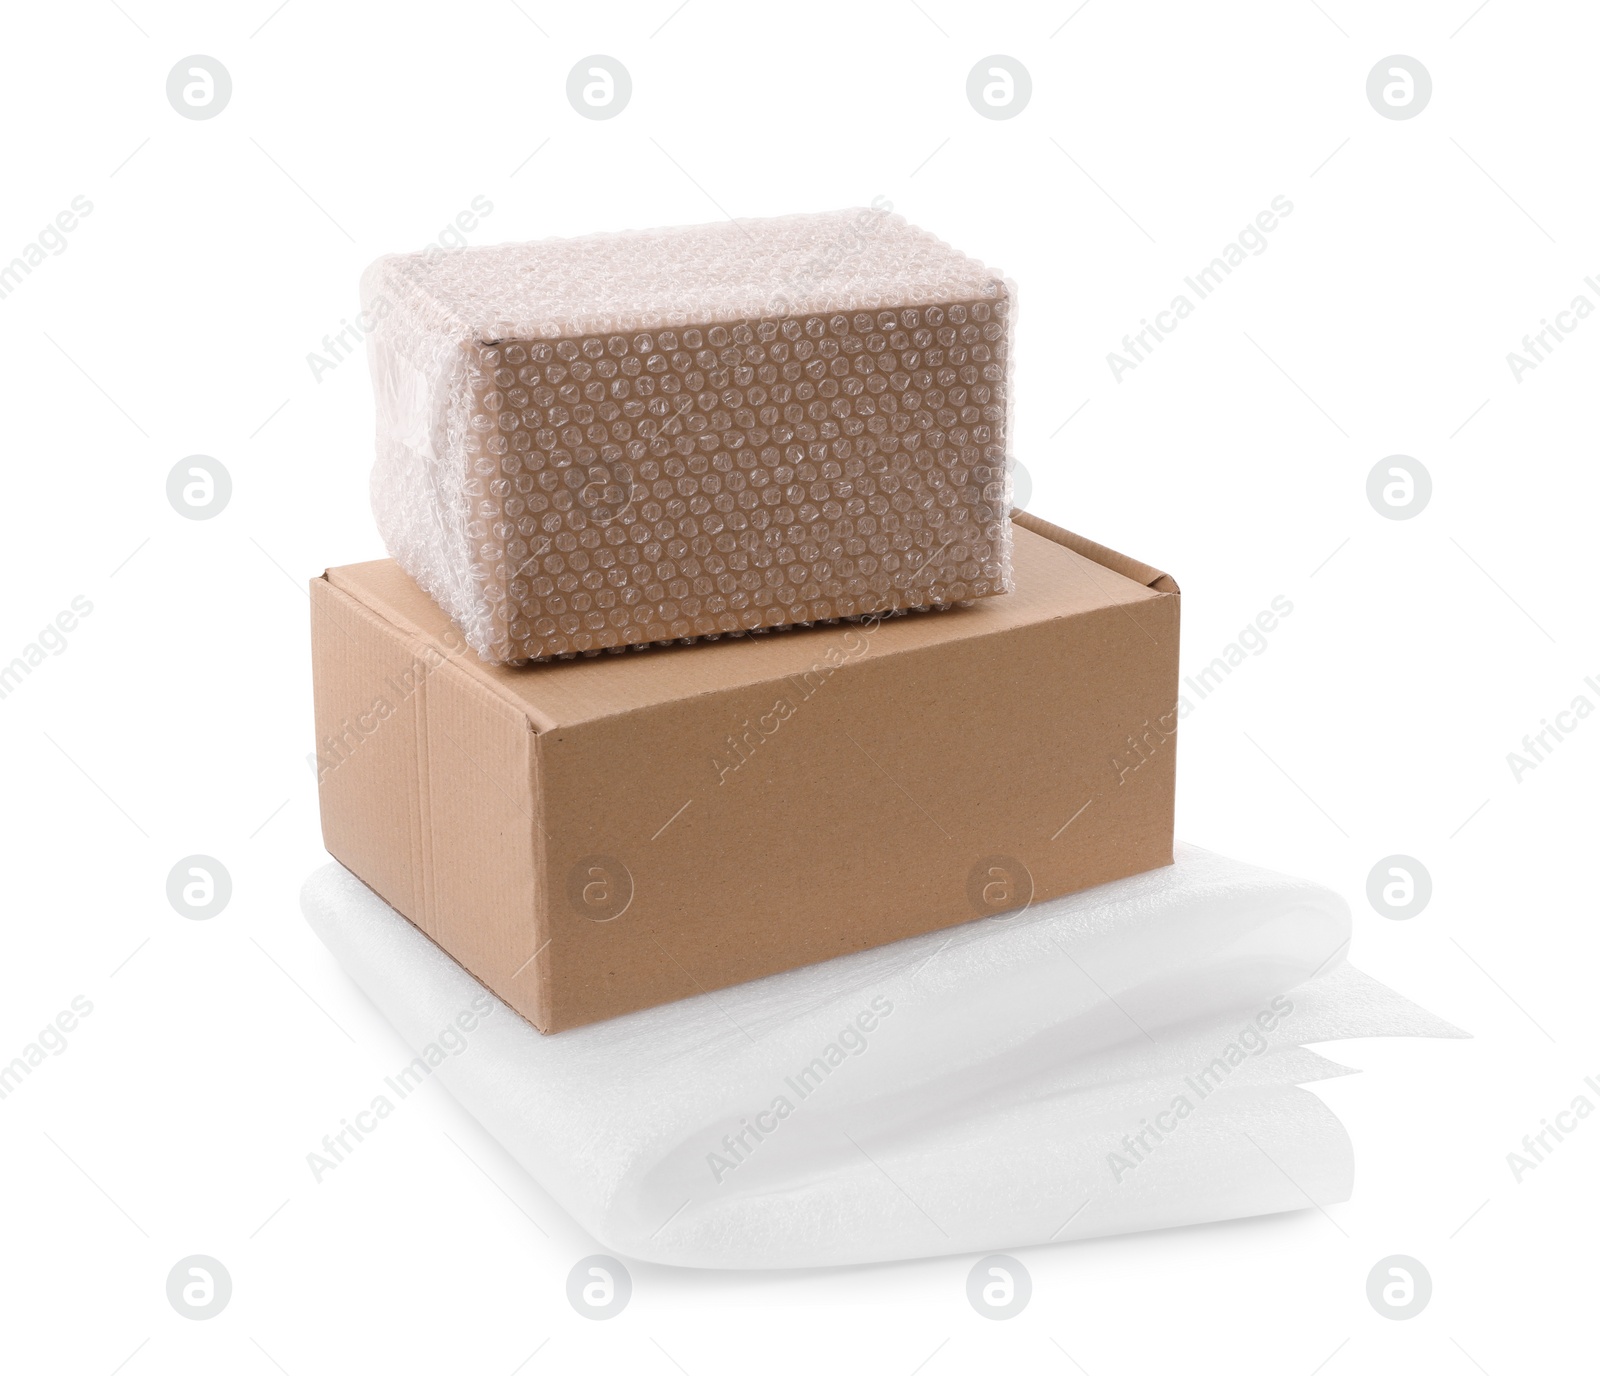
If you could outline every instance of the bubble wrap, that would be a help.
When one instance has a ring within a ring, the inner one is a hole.
[[[945,607],[1010,590],[1008,433],[1013,288],[1005,279],[890,212],[872,208],[384,257],[367,268],[361,290],[378,417],[372,504],[387,550],[450,615],[485,661],[520,662],[919,608]]]

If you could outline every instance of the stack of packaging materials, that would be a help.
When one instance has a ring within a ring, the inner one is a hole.
[[[379,419],[373,505],[392,560],[332,569],[312,584],[318,780],[329,866],[306,885],[305,913],[331,950],[460,1099],[587,1228],[621,1254],[701,1267],[819,1265],[990,1248],[1298,1208],[1348,1197],[1351,1147],[1337,1121],[1299,1084],[1342,1071],[1303,1044],[1355,1035],[1454,1033],[1344,964],[1349,911],[1320,888],[1173,846],[1179,593],[1168,575],[1009,506],[1014,287],[888,212],[860,211],[385,258],[362,279]]]

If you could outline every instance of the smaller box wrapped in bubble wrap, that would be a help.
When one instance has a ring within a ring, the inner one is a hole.
[[[392,556],[447,611],[485,661],[522,662],[964,602],[1010,591],[1008,418],[1013,289],[1003,277],[884,209],[866,209],[382,257],[363,274],[362,295],[377,402],[377,453],[371,488],[379,529]]]

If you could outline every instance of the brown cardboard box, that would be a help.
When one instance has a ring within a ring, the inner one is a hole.
[[[1171,863],[1180,597],[1168,575],[1020,512],[1014,520],[1016,592],[959,609],[521,667],[481,663],[443,613],[389,560],[332,569],[311,584],[319,785],[325,842],[331,853],[543,1032],[565,1029],[973,919]]]

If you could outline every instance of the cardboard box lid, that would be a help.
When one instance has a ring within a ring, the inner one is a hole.
[[[775,682],[812,668],[819,646],[809,628],[522,666],[485,664],[466,648],[445,613],[391,559],[337,567],[324,574],[329,582],[414,639],[433,644],[471,677],[526,715],[535,731],[550,731],[646,709],[706,693]],[[1176,583],[1167,574],[1023,512],[1013,515],[1017,592],[943,612],[915,612],[883,621],[876,634],[874,657],[907,653],[959,639],[979,637],[1119,606],[1130,607],[1178,592]]]

